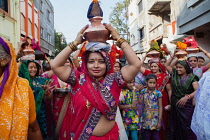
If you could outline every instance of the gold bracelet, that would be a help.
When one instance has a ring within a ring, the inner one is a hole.
[[[120,48],[121,48],[121,44],[124,42],[126,42],[126,40],[125,39],[121,37],[121,38],[118,39],[116,43],[116,45]]]
[[[122,52],[127,46],[129,46],[128,42],[127,45],[125,45],[122,49],[121,47]]]
[[[76,51],[77,50],[77,46],[72,42],[71,43],[70,41],[69,46],[72,51]]]

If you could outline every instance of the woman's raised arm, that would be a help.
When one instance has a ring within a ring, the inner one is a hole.
[[[120,37],[119,33],[117,32],[115,28],[114,29],[111,25],[107,24],[104,24],[105,26],[111,33],[113,40],[116,40],[117,42],[118,47],[120,47],[124,53],[124,54],[129,65],[124,66],[121,70],[123,77],[126,82],[129,82],[133,80],[139,71],[141,62],[140,61],[139,59],[131,47],[124,39]]]
[[[51,67],[53,71],[58,77],[60,79],[63,81],[67,81],[68,78],[71,72],[71,68],[67,66],[64,66],[65,63],[69,56],[72,52],[77,50],[77,46],[82,43],[83,38],[82,40],[83,33],[88,27],[89,26],[85,26],[78,34],[76,39],[74,40],[76,41],[71,42],[69,46],[68,46],[59,53],[51,63]]]

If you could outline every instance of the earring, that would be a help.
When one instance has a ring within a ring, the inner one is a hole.
[[[1,67],[4,67],[5,65],[6,64],[2,62],[1,65]]]

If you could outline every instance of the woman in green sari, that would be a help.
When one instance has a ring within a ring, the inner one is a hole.
[[[171,57],[167,62],[165,65],[168,71],[172,76],[172,87],[171,108],[171,121],[170,126],[171,124],[170,131],[170,140],[197,140],[196,136],[193,132],[190,127],[193,113],[194,111],[194,107],[192,103],[193,97],[195,96],[198,85],[199,78],[194,74],[193,74],[191,69],[189,66],[187,61],[179,61],[176,63],[176,67],[175,69],[170,66],[171,60],[172,62],[173,57]]]
[[[51,120],[49,119],[47,119],[49,114],[49,112],[47,115],[47,108],[50,104],[48,100],[49,98],[50,100],[50,92],[51,86],[50,88],[51,82],[50,83],[49,79],[45,78],[39,76],[39,72],[41,67],[36,61],[30,60],[28,60],[21,63],[19,70],[19,76],[28,80],[31,88],[32,88],[34,95],[36,107],[37,120],[40,127],[43,139],[45,139],[52,138],[53,134],[52,130],[52,126],[46,124],[52,124],[52,122],[48,122]]]

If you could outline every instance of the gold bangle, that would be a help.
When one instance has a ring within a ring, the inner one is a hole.
[[[127,45],[126,45],[120,49],[123,51],[127,46],[129,46],[128,42]]]
[[[74,44],[74,42],[70,42],[69,45],[69,46],[72,51],[76,51],[77,49],[77,45]]]
[[[121,37],[121,38],[118,39],[116,43],[117,46],[121,48],[121,44],[124,42],[126,42],[126,40],[125,39]]]

